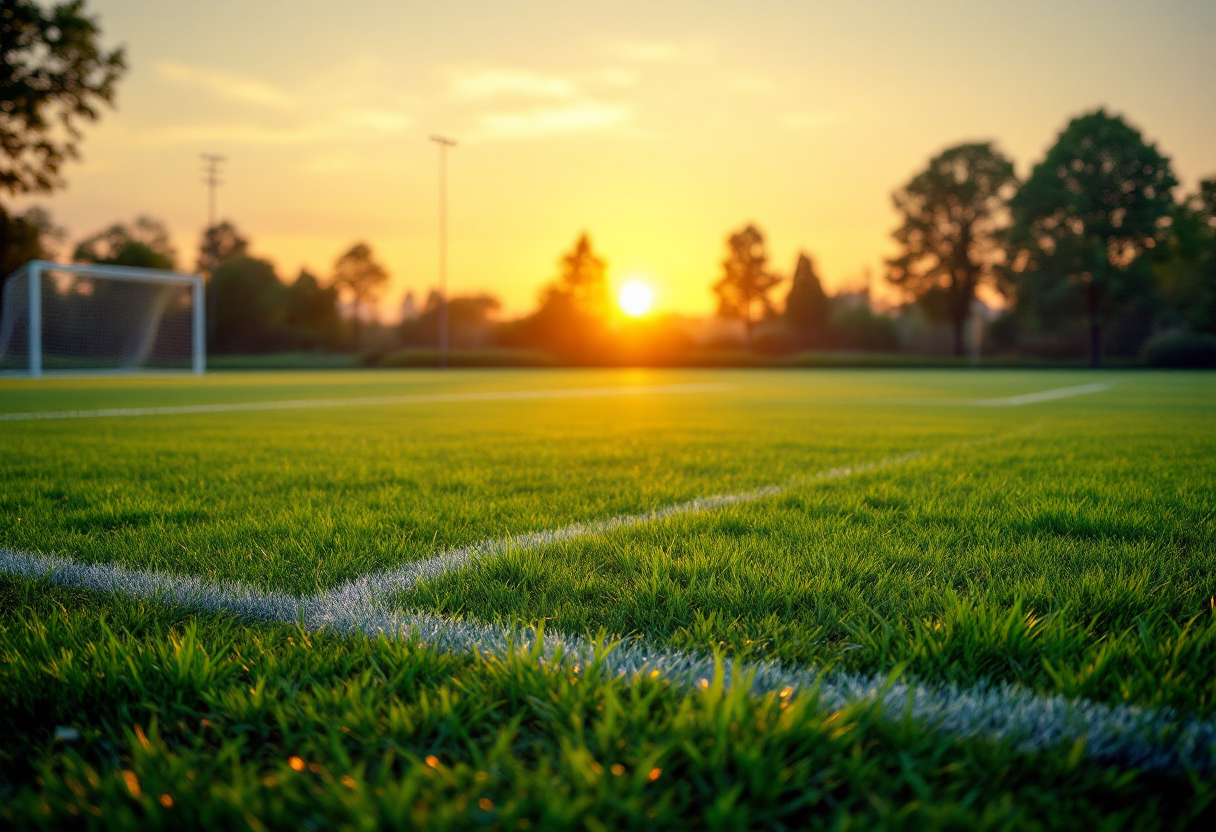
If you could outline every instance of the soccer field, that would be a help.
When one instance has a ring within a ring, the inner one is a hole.
[[[455,828],[1207,828],[1216,777],[1216,375],[1008,371],[622,371],[215,373],[203,378],[0,379],[0,824],[18,827]]]

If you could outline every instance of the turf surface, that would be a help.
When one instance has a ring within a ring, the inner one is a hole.
[[[1049,372],[568,372],[223,374],[194,379],[0,381],[2,412],[715,382],[725,390],[582,399],[506,400],[0,423],[0,547],[202,576],[302,594],[479,540],[652,509],[695,497],[780,483],[782,496],[492,558],[419,587],[400,604],[488,621],[540,621],[566,632],[636,636],[658,645],[968,684],[995,678],[1042,691],[1211,716],[1216,688],[1213,521],[1216,379],[1200,374],[1104,374],[1105,392],[1019,407],[970,407],[964,403],[1090,383],[1093,374]],[[154,827],[171,817],[224,826],[386,825],[539,827],[760,826],[1156,827],[1200,824],[1213,794],[1210,771],[1164,778],[1097,767],[1078,749],[1024,756],[998,743],[950,740],[914,723],[892,724],[864,711],[825,714],[810,695],[754,699],[739,691],[682,693],[659,680],[633,685],[527,661],[439,655],[425,646],[326,636],[3,577],[0,599],[0,822]],[[921,458],[844,479],[814,480],[815,473],[913,452]]]

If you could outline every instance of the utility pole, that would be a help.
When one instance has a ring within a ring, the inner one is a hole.
[[[447,150],[456,146],[456,140],[433,134],[430,139],[438,145],[439,151],[439,289],[440,299],[439,322],[439,367],[446,368],[448,360],[448,310],[447,287]]]
[[[203,161],[203,183],[208,186],[209,193],[207,234],[210,245],[210,255],[207,272],[208,301],[207,306],[208,328],[208,343],[214,343],[217,313],[214,274],[218,264],[218,238],[215,232],[217,220],[217,187],[222,184],[221,173],[221,166],[226,157],[213,154],[200,154]]]

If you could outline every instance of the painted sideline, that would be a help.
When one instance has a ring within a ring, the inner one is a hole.
[[[672,394],[718,392],[731,389],[731,385],[720,383],[688,383],[661,385],[638,385],[607,387],[427,394],[323,399],[306,399],[164,406],[113,408],[81,410],[0,413],[0,421],[28,421],[214,413],[288,410],[342,407],[358,407],[439,403],[521,400],[571,399],[656,394]]]
[[[81,564],[65,558],[0,550],[0,572],[61,585],[115,593],[150,601],[346,633],[415,640],[449,652],[479,652],[499,656],[536,649],[546,660],[588,666],[596,663],[608,673],[633,678],[656,671],[686,688],[745,682],[755,694],[800,691],[818,697],[821,706],[833,709],[852,704],[868,705],[890,719],[914,718],[931,729],[957,737],[1007,741],[1026,752],[1058,750],[1081,742],[1085,753],[1098,761],[1163,772],[1210,770],[1216,745],[1216,724],[1171,712],[1037,694],[1009,685],[935,686],[840,671],[825,673],[768,662],[745,664],[694,653],[660,649],[634,639],[610,647],[583,637],[491,625],[417,612],[401,612],[391,607],[393,596],[424,581],[516,547],[530,548],[671,517],[774,496],[792,487],[775,485],[737,494],[701,498],[648,512],[497,540],[445,552],[424,562],[366,575],[335,589],[310,596],[261,591],[237,582],[210,582],[197,577],[129,569],[111,564]],[[927,454],[916,452],[860,465],[826,470],[807,479],[811,482],[842,478],[911,461]]]
[[[1080,385],[1046,390],[1000,398],[954,399],[938,397],[889,397],[872,400],[876,403],[906,405],[954,406],[965,407],[1015,407],[1101,392],[1111,388],[1113,383],[1091,383]]]

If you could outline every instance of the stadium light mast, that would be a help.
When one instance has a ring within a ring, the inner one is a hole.
[[[439,366],[446,369],[448,358],[448,339],[447,260],[447,151],[456,146],[456,140],[438,135],[432,135],[429,139],[437,144],[439,151],[439,291],[440,299],[439,322]]]
[[[208,216],[207,235],[210,239],[210,259],[207,278],[208,300],[207,304],[208,342],[214,342],[216,323],[216,291],[214,283],[214,273],[218,265],[218,238],[214,231],[217,220],[217,188],[222,184],[221,167],[226,158],[215,154],[200,154],[203,161],[203,183],[208,186]]]

